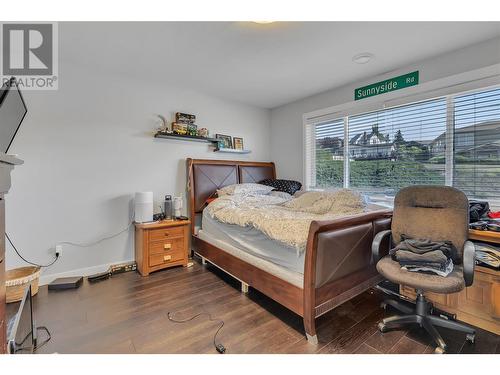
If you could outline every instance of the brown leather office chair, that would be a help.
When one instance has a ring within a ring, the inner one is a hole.
[[[378,233],[374,239],[372,246],[373,259],[380,274],[390,281],[415,288],[417,295],[415,308],[396,300],[388,300],[383,303],[391,306],[407,315],[394,316],[384,319],[379,325],[379,330],[383,332],[406,325],[417,324],[426,330],[437,344],[436,353],[442,353],[446,352],[446,344],[434,326],[449,328],[466,333],[467,340],[473,343],[475,338],[475,330],[458,322],[431,315],[432,306],[426,299],[423,293],[428,292],[445,294],[459,292],[465,287],[472,284],[474,275],[475,255],[474,245],[468,240],[469,207],[467,198],[464,193],[452,187],[440,186],[412,186],[399,191],[395,199],[391,229]],[[459,253],[462,265],[454,265],[454,270],[446,277],[415,272],[411,272],[401,268],[398,262],[391,259],[390,255],[386,255],[389,249],[401,242],[401,235],[405,235],[415,238],[424,238],[436,241],[450,240],[454,244]]]

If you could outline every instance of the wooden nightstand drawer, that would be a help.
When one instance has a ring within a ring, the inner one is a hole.
[[[166,264],[179,261],[184,260],[185,256],[184,252],[182,250],[178,250],[176,251],[166,251],[162,254],[150,255],[149,258],[149,265],[150,267],[154,267],[159,265]]]
[[[155,229],[150,231],[150,241],[162,241],[168,238],[183,237],[184,235],[184,229],[183,225],[178,227],[167,228],[161,229]]]
[[[184,237],[179,238],[165,239],[160,242],[153,242],[149,244],[149,255],[163,254],[165,252],[169,252],[184,251]]]

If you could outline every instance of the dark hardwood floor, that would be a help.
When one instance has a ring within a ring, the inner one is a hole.
[[[184,324],[171,323],[167,318],[168,311],[175,312],[174,319],[186,319],[199,312],[210,312],[214,318],[224,319],[225,324],[217,339],[226,346],[228,353],[362,353],[369,354],[392,353],[433,353],[434,346],[428,336],[417,328],[406,331],[395,331],[384,334],[378,333],[377,324],[385,313],[379,306],[382,297],[378,291],[366,292],[318,319],[319,346],[312,346],[305,338],[301,318],[253,289],[246,295],[239,292],[240,284],[212,266],[203,267],[196,262],[192,268],[176,268],[154,273],[145,278],[134,272],[114,276],[110,279],[93,284],[86,282],[77,290],[49,292],[45,285],[34,299],[34,308],[37,324],[47,326],[52,334],[52,340],[39,350],[40,353],[216,353],[211,340],[219,324],[203,316]],[[439,330],[447,342],[451,353],[500,353],[500,336],[478,329],[475,346],[467,344],[463,335],[443,329]],[[7,310],[9,314],[14,314],[18,304],[9,304]]]

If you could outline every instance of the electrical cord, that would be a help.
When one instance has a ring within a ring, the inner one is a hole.
[[[12,247],[20,258],[27,263],[41,268],[45,268],[50,266],[54,264],[59,258],[59,254],[56,254],[54,260],[50,263],[46,265],[42,265],[29,261],[20,254],[20,253],[12,241],[7,233],[5,233],[5,236]]]
[[[48,338],[39,345],[37,343],[33,351],[35,352],[46,344],[51,340],[51,336],[50,332],[47,327],[43,326],[40,326],[36,328],[38,332],[38,330],[44,330],[47,334]]]
[[[72,246],[85,248],[87,247],[91,247],[96,245],[107,240],[114,238],[129,230],[133,223],[133,221],[130,221],[126,228],[115,234],[108,236],[102,238],[96,241],[91,242],[87,243],[76,243],[67,241],[59,242],[57,243],[60,245],[64,244]]]
[[[96,241],[87,243],[76,243],[68,241],[59,242],[58,245],[66,244],[67,245],[84,248],[93,246],[105,241],[116,237],[129,230],[133,223],[133,220],[131,220],[126,228],[115,234],[108,236],[102,238]],[[59,258],[59,254],[57,252],[54,259],[51,263],[46,265],[42,265],[29,261],[22,256],[6,232],[5,234],[6,238],[19,257],[24,261],[29,264],[39,267],[43,268],[48,267],[54,264]]]
[[[216,338],[219,332],[223,327],[224,325],[224,321],[220,319],[216,319],[212,318],[211,314],[206,312],[202,312],[195,315],[187,319],[183,320],[176,320],[171,317],[172,312],[167,312],[167,316],[169,321],[176,323],[186,323],[195,319],[200,316],[205,315],[209,317],[209,321],[219,322],[220,324],[213,337],[213,344],[216,349],[220,354],[225,354],[223,353],[227,350],[226,349],[223,345],[219,343],[218,345],[216,342]]]

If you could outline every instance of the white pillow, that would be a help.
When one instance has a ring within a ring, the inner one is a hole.
[[[226,186],[218,190],[217,191],[219,197],[226,195],[247,195],[251,194],[256,195],[267,195],[275,188],[270,186],[254,183],[244,183],[242,184],[234,184]]]

